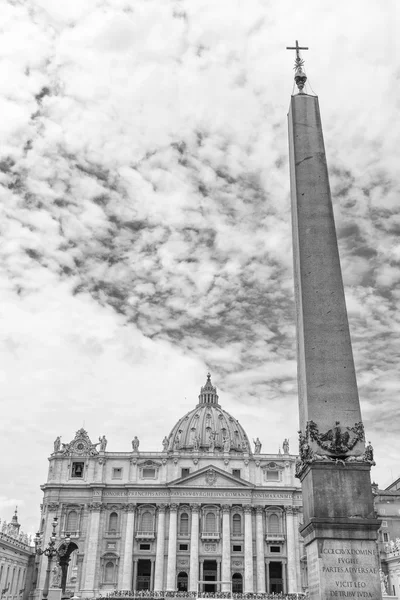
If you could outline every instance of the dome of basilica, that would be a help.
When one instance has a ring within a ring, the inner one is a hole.
[[[173,428],[168,438],[167,451],[201,451],[240,452],[250,452],[250,444],[246,433],[237,420],[219,406],[216,387],[212,386],[210,373],[208,374],[206,383],[201,389],[197,406],[182,418],[178,422]]]

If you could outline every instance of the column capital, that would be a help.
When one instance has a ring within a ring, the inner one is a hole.
[[[224,504],[222,505],[221,506],[222,512],[225,513],[230,513],[231,507],[230,505]]]
[[[253,510],[253,507],[249,505],[245,505],[243,509],[245,514],[252,514]]]
[[[134,503],[128,503],[123,506],[125,512],[131,513],[135,513],[136,509],[136,504]]]
[[[198,504],[190,504],[191,512],[194,513],[199,513],[200,509],[200,505]]]
[[[290,506],[286,506],[285,505],[284,510],[287,515],[293,515],[295,511],[294,512],[294,507],[289,505]]]
[[[170,513],[171,512],[177,512],[177,511],[179,507],[180,506],[176,503],[171,503],[169,506]]]
[[[90,504],[88,504],[88,508],[90,512],[101,512],[104,508],[104,504],[103,504],[99,502],[94,502]]]
[[[52,511],[57,511],[59,507],[59,504],[55,502],[49,502],[47,505],[47,509],[49,512]]]
[[[165,513],[166,509],[168,506],[167,504],[163,503],[156,505],[156,509],[158,513]]]
[[[257,515],[262,515],[264,511],[264,509],[265,507],[261,505],[258,505],[254,507],[255,511]]]

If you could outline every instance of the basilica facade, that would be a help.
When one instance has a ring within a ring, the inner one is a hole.
[[[48,480],[42,487],[44,494],[39,532],[45,544],[51,534],[54,517],[58,517],[58,544],[62,544],[68,532],[71,539],[67,553],[59,566],[53,569],[50,585],[80,596],[92,596],[117,590],[271,592],[302,592],[306,585],[302,542],[298,532],[302,519],[301,489],[295,477],[296,456],[290,454],[287,439],[278,454],[263,454],[258,437],[252,445],[240,423],[220,406],[217,391],[208,375],[198,399],[164,439],[159,452],[148,452],[140,447],[140,440],[135,436],[130,452],[107,452],[107,440],[104,435],[94,444],[84,429],[79,430],[70,444],[62,444],[57,437],[49,462]],[[36,597],[45,584],[46,560],[38,564]]]

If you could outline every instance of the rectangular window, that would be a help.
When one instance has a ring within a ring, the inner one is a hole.
[[[233,545],[233,552],[242,552],[242,545]]]
[[[73,462],[72,465],[71,477],[78,478],[83,478],[84,466],[84,462]]]
[[[385,532],[383,534],[383,541],[385,542],[389,542],[389,534]]]
[[[187,551],[189,547],[188,544],[179,544],[179,550],[182,551]]]
[[[385,528],[389,525],[387,525],[387,522],[388,521],[384,520],[383,519],[381,527]]]
[[[280,546],[270,546],[270,552],[273,553],[280,553],[281,551],[281,550]]]
[[[240,478],[241,474],[241,470],[239,469],[232,469],[232,475],[235,477]]]
[[[140,551],[141,550],[149,551],[151,549],[151,545],[146,543],[141,543],[143,544],[139,544]]]
[[[266,473],[266,480],[269,481],[279,481],[280,479],[280,475],[279,471],[271,470],[267,470]]]
[[[181,477],[187,477],[189,475],[190,471],[190,469],[188,468],[182,468],[181,471]]]
[[[156,473],[154,468],[143,468],[142,474],[143,472],[143,478],[155,478]]]
[[[112,478],[115,479],[122,479],[122,468],[113,468],[112,474]]]

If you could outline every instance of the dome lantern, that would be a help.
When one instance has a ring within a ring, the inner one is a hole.
[[[218,398],[216,387],[212,385],[211,380],[211,375],[209,372],[207,375],[207,380],[205,385],[201,387],[199,398],[199,405],[206,404],[218,405]]]

